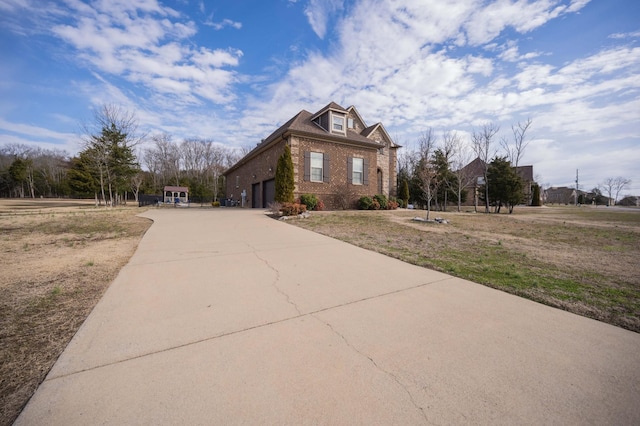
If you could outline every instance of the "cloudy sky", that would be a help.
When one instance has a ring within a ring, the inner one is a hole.
[[[634,180],[628,193],[640,194],[640,1],[634,0],[299,0],[169,1],[147,0],[46,1],[30,0],[0,0],[0,144],[19,143],[78,152],[78,124],[91,118],[93,110],[105,104],[116,104],[136,114],[142,128],[151,133],[167,132],[177,140],[187,137],[202,137],[230,146],[253,146],[301,109],[314,112],[333,100],[346,108],[354,104],[368,125],[381,121],[396,141],[411,150],[424,129],[455,131],[465,137],[488,122],[501,126],[499,137],[511,137],[511,126],[530,118],[533,122],[523,162],[534,166],[534,173],[544,185],[572,186],[579,168],[581,188],[590,189],[608,177],[622,176]]]

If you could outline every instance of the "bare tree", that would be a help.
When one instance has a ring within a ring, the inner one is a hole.
[[[418,141],[419,145],[419,161],[417,175],[422,190],[424,194],[427,206],[427,211],[426,220],[428,221],[430,217],[431,202],[435,194],[434,187],[436,186],[437,172],[432,162],[434,152],[436,148],[436,139],[431,127],[421,134]]]
[[[113,126],[126,136],[127,147],[133,148],[145,140],[146,134],[139,132],[138,123],[137,119],[134,113],[126,110],[119,106],[114,104],[105,104],[95,111],[91,122],[82,124],[82,128],[85,142],[90,141],[92,135],[98,133],[105,128],[110,128]]]
[[[140,188],[141,187],[144,180],[144,176],[142,171],[138,171],[136,174],[131,177],[130,181],[131,185],[131,189],[133,193],[135,201],[136,202],[138,202],[138,196]]]
[[[488,175],[489,163],[496,153],[495,149],[493,148],[494,138],[500,127],[492,123],[485,123],[480,130],[474,130],[472,134],[472,143],[476,156],[483,162],[484,166],[483,172],[485,195],[485,212],[489,214],[489,188]]]
[[[151,139],[153,145],[145,150],[143,157],[147,167],[154,175],[158,180],[156,189],[160,189],[161,186],[171,183],[175,185],[180,185],[181,165],[181,157],[179,147],[172,140],[171,135],[164,133],[163,134],[153,135]]]
[[[440,149],[440,153],[444,162],[445,170],[441,171],[441,175],[439,176],[440,184],[444,189],[442,210],[446,211],[448,200],[448,194],[450,190],[455,190],[456,179],[451,171],[451,165],[460,141],[460,139],[456,132],[444,131],[442,135],[442,146]]]
[[[462,192],[472,184],[473,177],[469,171],[464,167],[471,162],[472,156],[472,151],[468,145],[455,133],[452,136],[453,148],[452,163],[453,175],[455,182],[455,188],[457,195],[457,211],[461,212],[461,206]]]
[[[614,205],[616,204],[620,193],[625,189],[628,188],[632,181],[629,179],[621,177],[617,177],[615,178],[608,178],[604,180],[602,186],[608,195],[607,205],[610,205],[611,200],[614,200]],[[615,198],[611,196],[615,194]]]
[[[516,125],[512,125],[511,127],[513,135],[513,144],[510,144],[507,138],[502,137],[500,143],[509,161],[513,167],[517,168],[526,148],[530,142],[527,136],[527,132],[530,128],[532,124],[532,121],[529,117],[526,122],[522,123],[520,122]]]

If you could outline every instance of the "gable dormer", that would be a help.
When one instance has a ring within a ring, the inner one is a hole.
[[[347,118],[347,129],[355,132],[359,134],[368,127],[354,106],[350,106],[347,110],[348,113]]]
[[[332,102],[324,108],[311,117],[311,121],[327,132],[339,135],[346,136],[347,125],[348,123],[347,118],[348,112],[338,105]]]

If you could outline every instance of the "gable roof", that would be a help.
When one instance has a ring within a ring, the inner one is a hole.
[[[534,181],[533,172],[533,166],[531,165],[527,165],[525,166],[518,166],[516,169],[516,173],[525,181]]]
[[[476,177],[483,176],[484,174],[486,163],[478,157],[462,168],[465,173],[471,176]],[[518,166],[515,170],[518,175],[525,181],[534,181],[533,174],[533,165],[527,165],[525,166]]]
[[[351,106],[347,108],[347,112],[352,113],[356,114],[355,115],[366,129],[367,126],[364,120],[359,113],[355,107],[354,105]]]
[[[381,123],[371,126],[369,132],[360,134],[352,129],[347,129],[345,135],[333,133],[324,129],[313,122],[313,120],[326,112],[330,110],[348,113],[350,112],[333,101],[314,114],[304,110],[301,111],[294,116],[272,133],[239,161],[228,169],[225,174],[234,170],[238,167],[268,148],[273,144],[290,135],[304,136],[312,138],[319,138],[323,140],[367,148],[377,149],[381,147],[379,143],[367,137],[377,128],[381,128],[385,136],[390,142],[393,149],[400,146],[395,145],[384,128]]]
[[[469,176],[477,177],[483,176],[485,171],[486,163],[477,156],[474,160],[462,168],[462,171]]]
[[[313,120],[319,116],[330,110],[341,112],[346,114],[348,111],[336,103],[334,102],[330,102],[330,103],[316,113],[311,117],[311,120]]]
[[[189,192],[189,188],[188,187],[176,186],[165,186],[164,189],[165,193],[166,191],[177,192]]]

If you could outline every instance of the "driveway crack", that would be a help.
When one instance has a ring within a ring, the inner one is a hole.
[[[262,262],[271,270],[275,273],[276,277],[271,283],[272,287],[281,295],[285,298],[286,302],[294,307],[298,315],[302,315],[302,312],[298,306],[285,291],[281,289],[278,285],[280,281],[280,271],[275,267],[266,259],[262,258],[255,249],[251,247],[256,258]]]
[[[411,403],[420,413],[424,419],[426,424],[430,424],[430,423],[424,410],[417,402],[414,398],[408,387],[393,373],[381,367],[372,357],[356,348],[343,334],[339,332],[328,322],[322,320],[312,313],[310,315],[320,322],[325,325],[347,345],[352,350],[359,355],[365,358],[380,372],[388,376],[403,389],[408,396]]]

